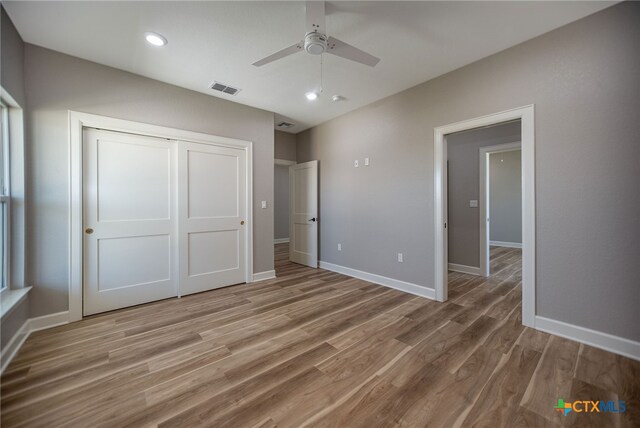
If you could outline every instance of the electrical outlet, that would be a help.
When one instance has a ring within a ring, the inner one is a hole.
[[[358,160],[355,160],[354,163],[354,167],[357,167],[355,168],[359,167],[359,163]]]
[[[267,207],[267,201],[263,201],[265,200],[261,201],[261,207],[262,209],[266,209]]]
[[[473,208],[477,208],[478,206],[478,200],[470,200],[469,203],[469,207]]]
[[[342,251],[342,248],[341,243],[339,243],[337,244],[338,250],[338,251]]]
[[[403,253],[398,253],[397,258],[398,262],[402,263],[403,261]]]
[[[369,156],[368,158],[367,156],[364,160],[364,164],[365,166],[369,166],[370,164]]]

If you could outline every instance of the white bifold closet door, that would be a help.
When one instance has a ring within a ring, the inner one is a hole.
[[[85,128],[83,135],[84,155],[84,279],[83,296],[84,316],[170,297],[177,295],[177,205],[175,160],[177,147],[166,140]]]
[[[246,282],[246,150],[148,137],[86,128],[83,132],[84,155],[84,259],[83,314],[88,315],[176,296]]]

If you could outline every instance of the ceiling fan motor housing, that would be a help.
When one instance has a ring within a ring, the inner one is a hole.
[[[321,54],[325,52],[327,47],[327,37],[323,34],[316,32],[310,32],[305,35],[304,44],[305,49],[308,53],[313,55],[317,55]]]

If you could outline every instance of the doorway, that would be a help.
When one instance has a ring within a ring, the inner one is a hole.
[[[280,276],[282,270],[289,260],[289,219],[290,211],[289,178],[289,167],[297,163],[294,161],[276,158],[274,161],[274,264],[276,272],[276,276]]]
[[[520,138],[521,146],[522,190],[522,323],[533,328],[535,319],[535,210],[534,129],[534,107],[531,105],[439,127],[434,130],[434,204],[435,208],[434,225],[434,281],[437,301],[446,301],[448,297],[448,226],[449,218],[447,198],[449,192],[447,172],[447,135],[513,121],[520,120],[521,126]]]
[[[486,277],[501,270],[504,266],[498,263],[498,259],[504,260],[511,256],[521,259],[522,239],[522,191],[521,144],[517,142],[480,148],[480,182],[480,259],[481,275]]]

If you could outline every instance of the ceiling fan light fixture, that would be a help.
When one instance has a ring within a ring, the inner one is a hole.
[[[306,97],[309,101],[313,101],[317,99],[318,98],[318,94],[315,92],[309,92],[305,94]]]
[[[325,52],[327,47],[327,37],[323,34],[316,32],[310,32],[305,35],[304,45],[305,49],[308,53],[313,55],[317,55],[321,54]]]
[[[151,32],[147,32],[146,31],[145,36],[146,41],[152,45],[159,47],[165,46],[168,43],[166,38],[161,35],[157,33]]]

